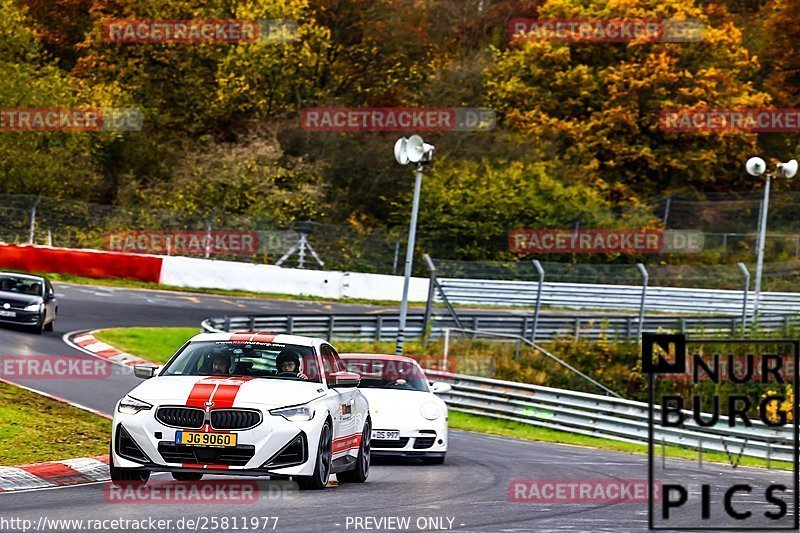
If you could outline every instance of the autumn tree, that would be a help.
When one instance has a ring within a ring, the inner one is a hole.
[[[742,45],[741,32],[732,22],[712,27],[702,9],[689,0],[626,0],[614,2],[575,3],[567,0],[549,0],[540,8],[539,17],[553,19],[697,19],[706,27],[701,42],[648,42],[644,39],[627,43],[568,43],[529,39],[495,51],[496,63],[485,70],[487,101],[503,115],[506,124],[529,136],[532,143],[547,145],[561,159],[582,165],[587,179],[607,188],[612,198],[654,194],[666,189],[693,188],[709,190],[753,186],[743,182],[741,167],[743,154],[754,153],[756,134],[737,132],[699,132],[681,133],[662,131],[659,120],[663,109],[746,108],[765,106],[769,97],[748,83],[759,65]]]

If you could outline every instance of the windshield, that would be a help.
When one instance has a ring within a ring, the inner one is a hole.
[[[353,359],[342,359],[348,371],[358,373],[361,377],[358,388],[376,388],[396,390],[404,390],[429,392],[429,388],[424,374],[419,366],[413,362],[365,358]]]
[[[43,296],[43,284],[41,280],[32,279],[6,275],[0,275],[0,291],[17,293],[34,296]]]
[[[218,376],[247,376],[257,378],[284,379],[321,382],[315,354],[311,347],[277,343],[218,341],[203,341],[190,343],[167,365],[161,375]]]

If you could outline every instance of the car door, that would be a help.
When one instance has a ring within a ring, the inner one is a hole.
[[[336,388],[331,374],[338,372],[345,371],[345,367],[333,347],[324,343],[321,347],[321,354],[329,388],[336,392],[338,408],[334,422],[334,454],[352,451],[353,438],[358,435],[357,419],[354,412],[354,398],[356,389],[352,387],[346,387]]]

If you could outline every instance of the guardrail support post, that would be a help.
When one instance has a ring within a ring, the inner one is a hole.
[[[443,371],[447,372],[447,362],[449,347],[450,332],[450,328],[444,328],[444,336],[443,359],[442,361],[443,365]]]
[[[249,319],[249,325],[248,325],[250,332],[255,331],[255,316],[250,316]]]
[[[381,315],[377,315],[376,330],[375,337],[375,341],[380,342],[381,340],[382,327],[383,323],[383,318]]]
[[[637,263],[637,267],[641,273],[643,281],[639,313],[637,337],[637,343],[640,343],[642,335],[644,323],[644,315],[646,299],[647,287],[648,287],[649,275],[643,263]]]
[[[329,315],[329,322],[327,336],[327,342],[331,342],[333,334],[335,319],[335,315]]]
[[[538,322],[541,304],[541,298],[545,276],[545,271],[538,260],[533,260],[534,267],[536,268],[539,278],[535,308],[534,313],[534,319],[531,337],[531,342],[536,342],[536,335],[538,327]]]
[[[29,237],[29,244],[34,245],[35,224],[36,216],[37,209],[41,202],[43,196],[38,195],[32,207],[31,212],[30,220]]]
[[[229,316],[226,315],[224,318],[224,322],[223,329],[226,331],[230,331],[231,324],[231,320]]]
[[[287,316],[287,323],[286,332],[289,336],[293,334],[293,329],[294,317],[292,316]]]
[[[739,261],[738,266],[743,275],[745,282],[743,293],[742,314],[742,325],[741,334],[743,338],[746,334],[747,322],[747,310],[748,298],[750,282],[750,275],[749,271],[744,263],[740,262]]]

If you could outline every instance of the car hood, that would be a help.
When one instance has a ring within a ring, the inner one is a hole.
[[[201,407],[207,402],[214,402],[214,408],[237,407],[256,407],[271,408],[304,404],[325,395],[324,386],[320,383],[284,379],[207,377],[199,376],[157,376],[147,380],[132,390],[129,395],[137,399],[156,405],[195,405]]]
[[[408,416],[409,413],[418,414],[423,404],[429,402],[444,402],[431,393],[420,391],[403,391],[387,389],[369,388],[359,389],[369,402],[370,412],[375,416],[391,418]]]
[[[42,302],[43,300],[41,296],[26,295],[12,292],[0,291],[0,306],[4,303],[10,303],[15,307],[22,307],[33,304]]]

